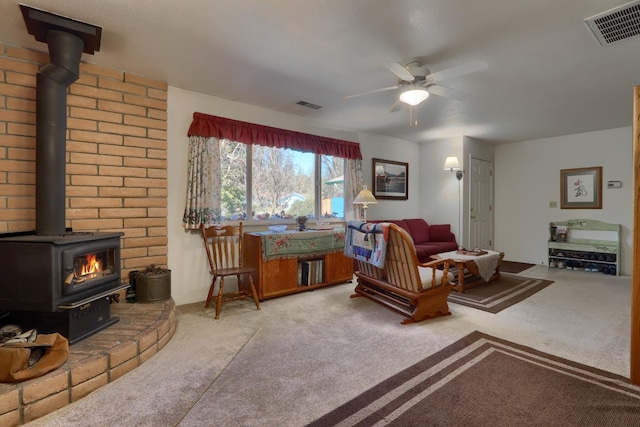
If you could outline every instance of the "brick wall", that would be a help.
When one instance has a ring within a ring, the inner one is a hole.
[[[167,102],[167,84],[128,73],[82,62],[80,69],[80,78],[67,89],[66,225],[76,231],[120,231],[125,233],[121,242],[122,280],[127,280],[129,271],[142,268],[150,264],[167,265]],[[35,230],[35,85],[38,68],[49,62],[48,53],[18,48],[0,43],[0,233]],[[83,60],[91,60],[91,55],[83,54]]]

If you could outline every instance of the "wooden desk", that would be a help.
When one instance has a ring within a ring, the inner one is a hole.
[[[243,237],[243,265],[252,267],[256,269],[253,279],[260,300],[302,292],[340,283],[351,282],[353,278],[353,260],[344,256],[344,232],[324,231],[316,231],[302,232],[288,231],[283,233],[270,233],[266,232],[250,233],[245,233]],[[313,264],[314,268],[321,268],[314,280],[307,280],[305,285],[301,277],[303,267],[301,263]],[[247,286],[246,279],[241,281],[241,286]],[[274,239],[279,241],[274,244]]]
[[[504,256],[504,252],[498,252],[487,250],[488,254],[476,256],[468,255],[460,255],[455,253],[455,251],[438,254],[432,256],[433,259],[437,259],[448,258],[454,261],[455,264],[458,271],[457,278],[457,283],[454,284],[454,289],[462,294],[466,289],[498,279],[501,277],[500,270],[500,264]],[[480,272],[478,266],[475,261],[482,258],[487,259],[490,257],[497,257],[497,262],[493,271],[493,273],[486,281],[483,277],[479,277],[471,282],[465,283],[464,274],[465,270],[475,276],[479,276]]]

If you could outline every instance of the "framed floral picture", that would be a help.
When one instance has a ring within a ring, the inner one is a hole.
[[[602,209],[602,167],[586,167],[588,168],[566,169],[561,170],[561,209]]]

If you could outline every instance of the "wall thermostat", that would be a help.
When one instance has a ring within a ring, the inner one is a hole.
[[[620,181],[608,181],[607,186],[607,188],[621,188],[622,186],[622,182]]]

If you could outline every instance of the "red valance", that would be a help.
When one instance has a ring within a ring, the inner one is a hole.
[[[212,137],[250,144],[291,149],[304,152],[309,152],[350,159],[362,159],[359,143],[335,139],[261,125],[195,112],[193,121],[188,132],[188,136],[194,136]]]

